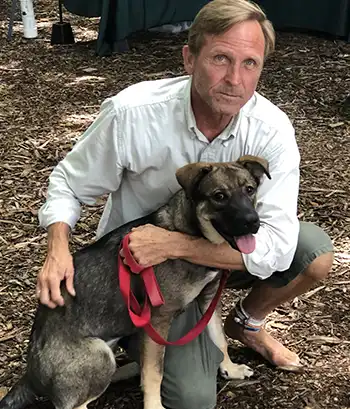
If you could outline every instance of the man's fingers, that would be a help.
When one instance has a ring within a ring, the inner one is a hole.
[[[134,231],[139,231],[143,229],[145,225],[142,225],[134,227],[130,230],[133,232]]]
[[[45,305],[46,305],[50,308],[56,308],[57,305],[50,300],[50,293],[48,288],[46,285],[42,285],[39,296],[40,298],[40,302]]]
[[[131,231],[140,231],[145,229],[149,227],[153,227],[155,226],[149,223],[146,224],[138,226],[132,228]]]
[[[51,279],[49,282],[50,299],[55,305],[62,306],[64,305],[64,300],[61,294],[60,287],[60,280],[57,278],[51,278]]]
[[[66,276],[66,286],[68,293],[74,297],[76,295],[74,287],[74,273],[72,272]]]
[[[39,281],[36,286],[36,291],[35,295],[37,299],[40,299],[41,293],[41,284],[40,286]]]

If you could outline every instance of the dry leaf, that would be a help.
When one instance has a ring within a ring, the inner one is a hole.
[[[4,387],[0,387],[0,400],[8,393],[9,389],[9,388]]]
[[[307,338],[307,341],[310,341],[316,343],[321,343],[338,344],[342,342],[344,342],[338,338],[334,337],[324,336],[313,336]]]
[[[88,73],[95,72],[99,70],[96,68],[90,67],[86,67],[88,68],[83,68],[82,71]]]
[[[328,125],[332,128],[334,128],[339,127],[345,124],[343,123],[345,122],[338,122],[336,123],[332,123]]]
[[[283,329],[289,328],[289,325],[288,325],[281,323],[273,321],[268,323],[269,326],[274,328]]]

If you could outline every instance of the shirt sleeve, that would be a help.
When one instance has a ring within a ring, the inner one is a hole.
[[[45,228],[56,222],[65,222],[73,229],[80,216],[81,203],[91,205],[95,203],[97,198],[103,195],[117,190],[122,179],[124,150],[122,137],[118,131],[117,117],[113,102],[110,98],[102,103],[100,112],[96,119],[85,132],[74,147],[60,163],[55,167],[50,176],[46,202],[42,206],[39,211],[39,224]]]
[[[299,172],[300,156],[294,136],[294,129],[292,125],[283,136],[284,141],[289,141],[279,145],[271,151],[261,155],[269,161],[271,180],[265,177],[263,182],[258,189],[256,207],[262,224],[256,235],[256,250],[250,254],[242,254],[243,260],[248,272],[262,279],[266,279],[276,271],[284,271],[290,267],[295,253],[298,240],[299,228],[299,222],[297,216],[297,207],[300,171]]]

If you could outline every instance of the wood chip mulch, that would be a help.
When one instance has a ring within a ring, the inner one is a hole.
[[[101,58],[95,56],[94,50],[98,27],[98,19],[85,19],[65,13],[65,18],[71,22],[77,43],[72,46],[50,47],[51,26],[57,19],[57,12],[53,2],[38,0],[35,7],[40,37],[32,41],[23,39],[21,21],[15,21],[13,42],[6,42],[7,20],[10,1],[0,6],[0,272],[0,396],[17,380],[24,369],[26,346],[36,304],[34,296],[36,276],[43,263],[46,249],[46,232],[38,228],[37,211],[44,200],[50,172],[72,147],[79,136],[94,119],[103,100],[131,84],[143,80],[182,75],[181,47],[186,38],[186,34],[174,35],[140,33],[130,38],[131,51],[124,54]],[[335,261],[331,277],[304,295],[281,307],[269,317],[267,325],[270,331],[288,347],[300,354],[306,365],[304,373],[289,373],[272,368],[256,355],[236,343],[232,343],[231,354],[236,362],[249,364],[256,372],[253,378],[243,382],[218,382],[218,408],[261,409],[317,409],[350,409],[350,216],[349,208],[350,186],[350,44],[341,40],[307,34],[278,32],[277,51],[268,61],[258,90],[285,111],[294,123],[302,158],[299,209],[299,219],[317,223],[332,237],[335,248]],[[112,386],[91,408],[142,409],[142,396],[136,379]],[[94,206],[84,208],[73,239],[72,248],[78,248],[93,239],[104,200]],[[228,290],[225,295],[225,314],[240,294]],[[36,406],[47,409],[48,403],[39,401]]]

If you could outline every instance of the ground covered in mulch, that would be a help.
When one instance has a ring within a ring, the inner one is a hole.
[[[23,371],[29,332],[36,305],[34,294],[36,276],[43,263],[46,247],[46,233],[38,227],[37,212],[44,199],[49,174],[95,117],[102,101],[127,86],[141,80],[174,76],[182,73],[181,48],[186,36],[143,33],[131,37],[131,52],[106,58],[95,57],[94,50],[98,21],[67,15],[73,25],[77,45],[52,48],[50,44],[51,24],[58,19],[52,2],[41,0],[35,4],[40,37],[35,42],[22,39],[20,22],[16,22],[13,40],[10,44],[5,40],[7,4],[0,5],[0,176],[0,386],[2,393],[15,382]],[[277,310],[268,320],[268,328],[289,347],[300,354],[307,366],[305,373],[295,374],[278,371],[268,365],[256,355],[236,344],[232,344],[231,354],[235,361],[248,364],[255,370],[254,378],[246,382],[218,382],[218,408],[262,409],[313,408],[349,408],[350,354],[350,255],[350,216],[348,205],[350,190],[350,107],[342,103],[350,92],[350,45],[342,41],[303,34],[279,32],[277,51],[267,63],[259,90],[289,114],[294,123],[302,157],[299,219],[316,222],[328,232],[334,241],[336,254],[332,277],[309,292]],[[143,407],[137,379],[112,386],[92,407],[100,409],[110,407],[130,409]],[[73,248],[78,247],[92,240],[101,212],[102,202],[85,209],[73,238]],[[226,307],[237,299],[238,293],[226,292]],[[48,404],[40,401],[39,406],[46,408]]]

